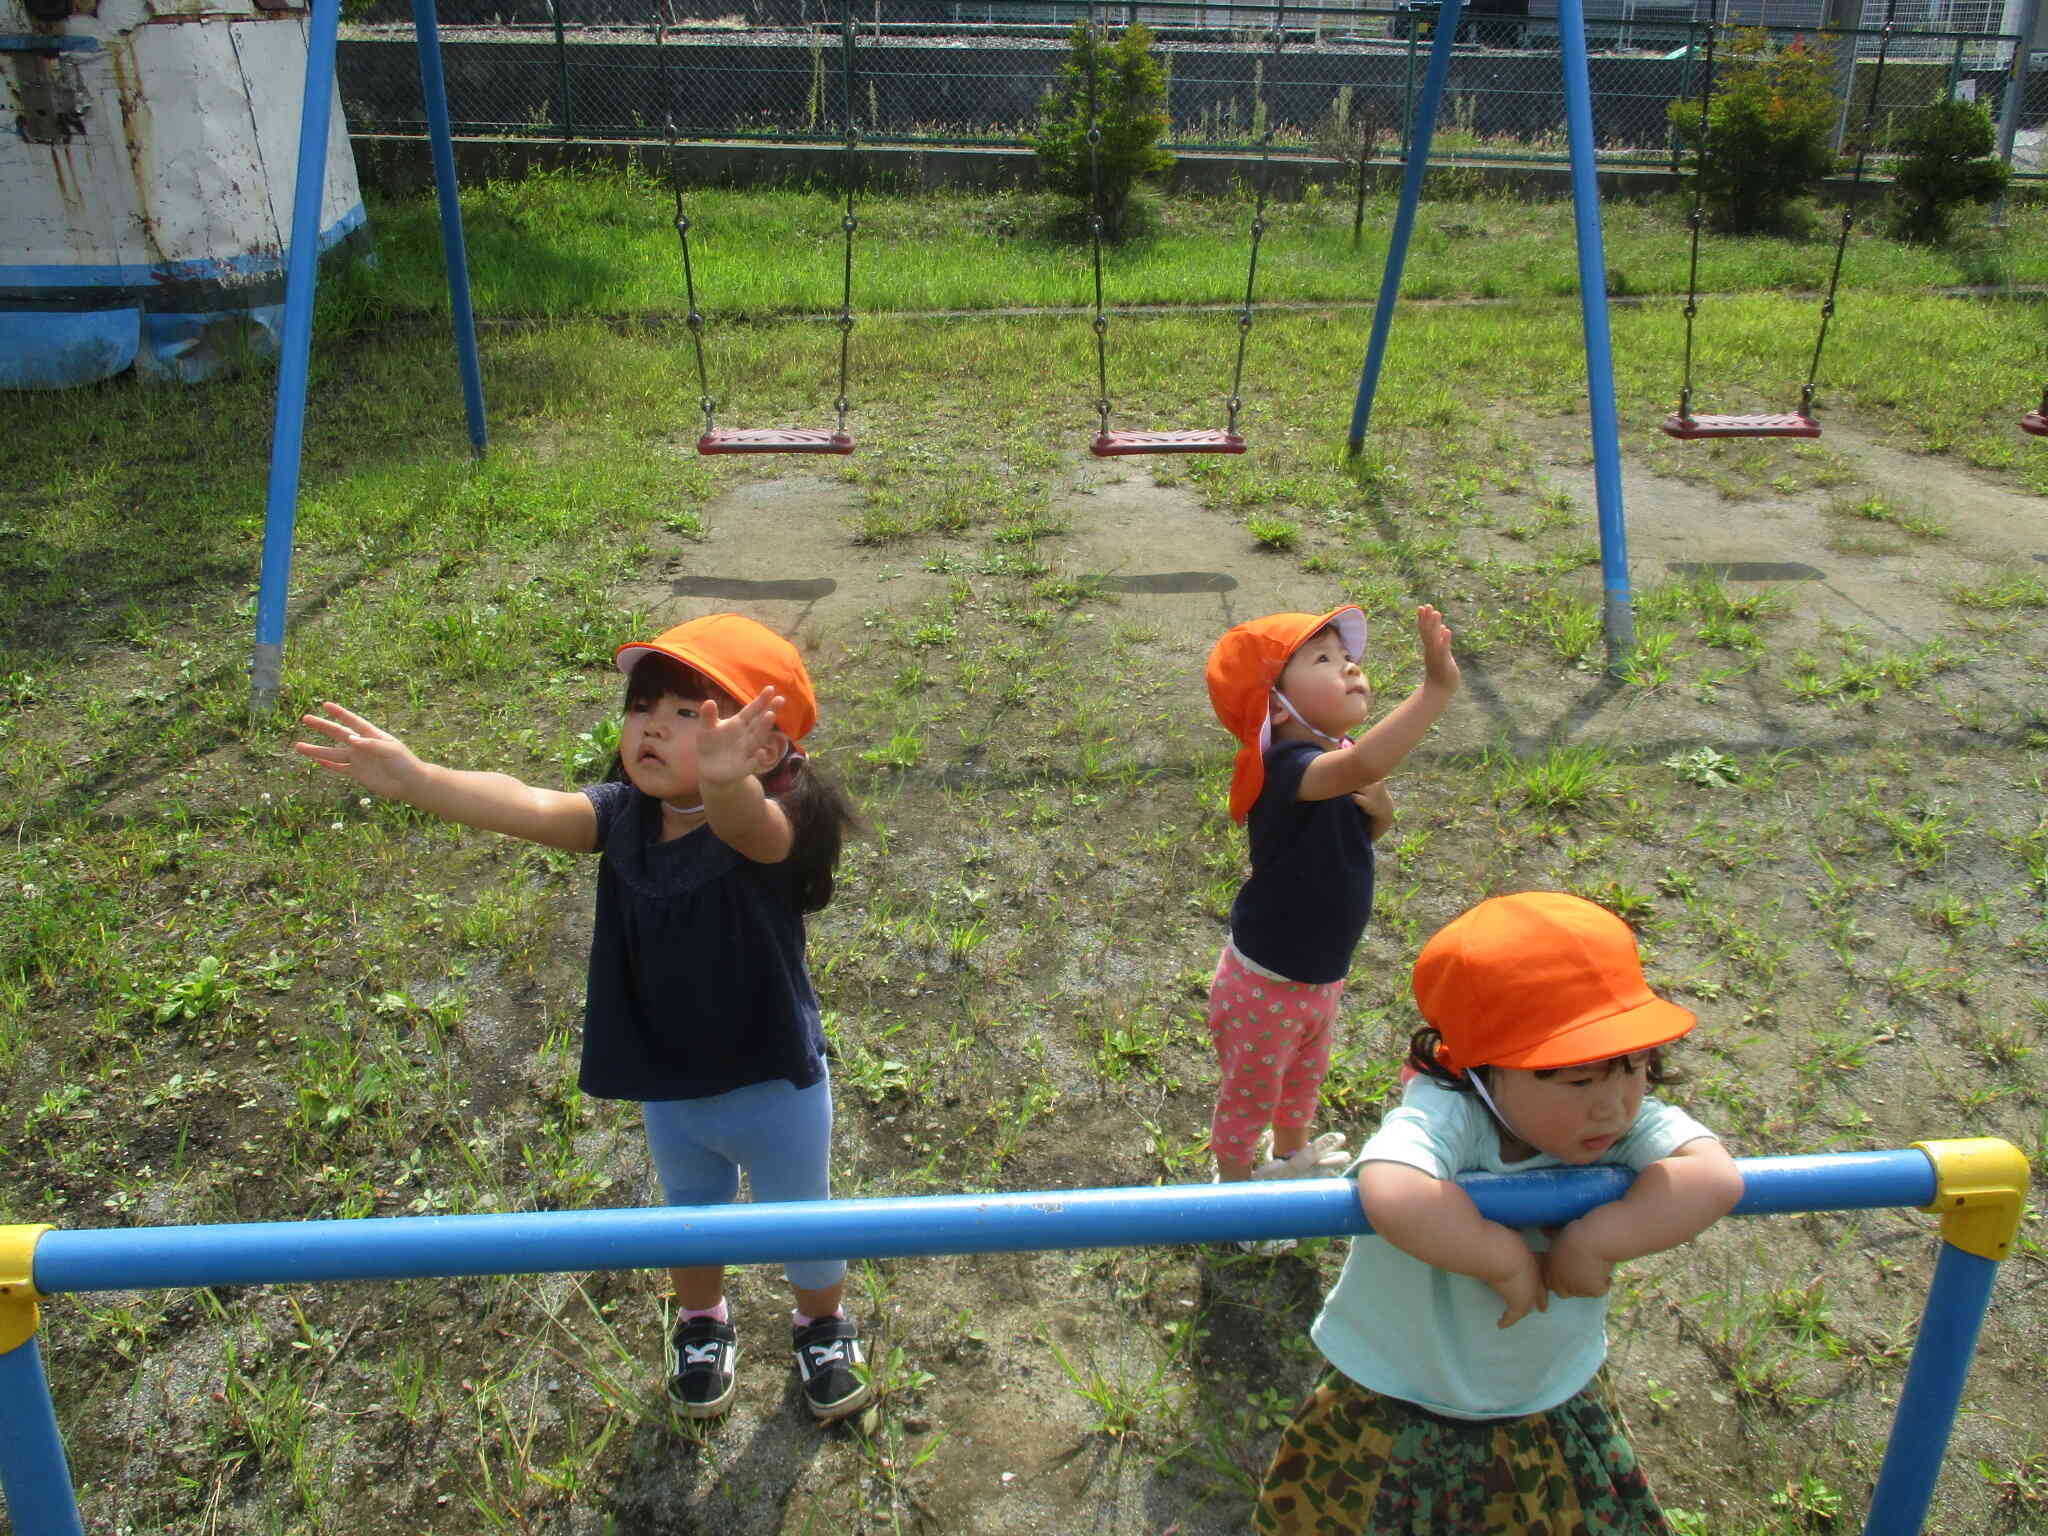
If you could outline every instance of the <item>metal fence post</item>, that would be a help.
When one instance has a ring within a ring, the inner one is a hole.
[[[565,33],[561,10],[564,0],[548,0],[552,20],[558,68],[559,119],[562,138],[566,142],[574,139],[571,87]]]
[[[1414,97],[1416,54],[1416,34],[1419,23],[1417,10],[1411,6],[1408,11],[1407,20],[1405,71],[1402,112],[1401,151],[1404,164],[1411,152],[1414,128]]]
[[[33,1250],[48,1225],[0,1227],[0,1486],[14,1530],[21,1536],[82,1536],[83,1529],[61,1437],[35,1338],[39,1314],[33,1278]]]
[[[2025,1154],[2000,1139],[1978,1138],[1913,1143],[1935,1164],[1937,1196],[1925,1209],[1942,1213],[1942,1245],[1864,1530],[1864,1536],[1918,1536],[1930,1503],[2001,1260],[2010,1253],[2023,1213],[2030,1172]]]

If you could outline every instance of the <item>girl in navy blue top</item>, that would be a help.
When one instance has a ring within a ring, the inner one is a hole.
[[[616,653],[628,678],[618,754],[611,780],[574,793],[535,787],[501,773],[456,770],[420,760],[395,737],[333,702],[303,722],[327,739],[295,744],[300,754],[376,793],[450,820],[600,857],[580,1083],[586,1094],[639,1101],[655,1166],[671,1205],[719,1204],[735,1199],[742,1168],[758,1201],[828,1199],[832,1104],[818,1004],[805,963],[804,915],[827,904],[852,805],[809,764],[799,743],[816,722],[815,692],[796,648],[752,619],[723,613],[693,620]],[[843,1315],[844,1261],[809,1261],[785,1266],[796,1300],[792,1346],[812,1413],[834,1420],[861,1408],[871,1395],[858,1328]],[[723,1294],[722,1265],[671,1269],[679,1314],[668,1344],[668,1397],[691,1418],[723,1414],[736,1394],[737,1339]]]

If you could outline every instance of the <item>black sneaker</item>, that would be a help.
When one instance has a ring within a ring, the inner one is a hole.
[[[725,1413],[736,1392],[736,1362],[738,1353],[735,1328],[706,1315],[683,1320],[674,1329],[668,1347],[668,1370],[667,1395],[672,1404],[688,1418],[709,1418]]]
[[[857,1327],[850,1319],[835,1316],[821,1319],[793,1331],[793,1352],[802,1378],[804,1395],[814,1417],[824,1422],[842,1418],[862,1408],[872,1396],[872,1386],[864,1374],[856,1369],[866,1362]]]

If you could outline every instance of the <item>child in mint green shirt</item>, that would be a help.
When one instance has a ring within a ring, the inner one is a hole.
[[[1606,1301],[1614,1265],[1686,1242],[1732,1208],[1742,1192],[1741,1175],[1711,1130],[1646,1091],[1666,1080],[1660,1049],[1694,1027],[1693,1015],[1649,991],[1628,926],[1605,910],[1566,894],[1534,892],[1484,901],[1433,936],[1417,961],[1413,986],[1426,1025],[1412,1039],[1405,1097],[1363,1149],[1354,1169],[1371,1234],[1357,1239],[1311,1333],[1331,1365],[1282,1438],[1263,1488],[1254,1529],[1269,1536],[1328,1531],[1488,1536],[1590,1529],[1617,1536],[1662,1536],[1670,1530],[1628,1444],[1604,1377]],[[1613,1163],[1637,1172],[1627,1194],[1550,1233],[1487,1221],[1453,1179],[1469,1171],[1512,1172]]]

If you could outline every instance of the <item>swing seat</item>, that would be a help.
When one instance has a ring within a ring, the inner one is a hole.
[[[1091,452],[1099,457],[1178,453],[1183,454],[1242,454],[1247,450],[1243,436],[1223,430],[1193,429],[1151,432],[1133,431],[1098,433],[1091,442]]]
[[[2020,425],[2025,432],[2038,436],[2048,436],[2048,411],[2037,409],[2028,412],[2022,417]]]
[[[701,434],[696,449],[702,455],[731,454],[808,453],[846,455],[855,451],[855,439],[849,434],[828,429],[715,429]]]
[[[1795,412],[1742,415],[1695,415],[1687,417],[1674,413],[1665,419],[1661,427],[1667,434],[1682,440],[1732,438],[1819,438],[1822,434],[1819,421]]]

